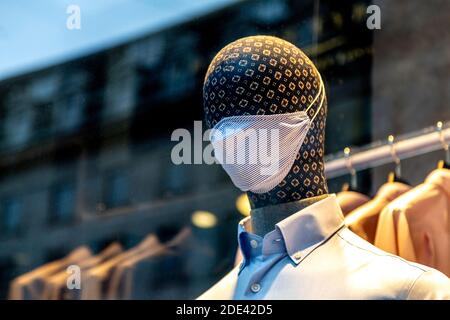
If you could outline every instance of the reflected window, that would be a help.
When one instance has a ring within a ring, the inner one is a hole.
[[[164,186],[163,192],[163,196],[172,196],[181,194],[186,193],[189,188],[188,171],[185,166],[181,165],[170,164],[167,169],[165,177],[162,185]]]
[[[129,186],[128,175],[123,171],[115,171],[107,175],[104,182],[104,203],[107,208],[112,208],[127,205],[129,202]]]
[[[108,103],[109,101],[108,108],[104,110],[109,114],[107,115],[114,117],[127,115],[130,111],[134,104],[135,89],[134,84],[135,80],[133,76],[125,76],[122,78],[114,82],[109,84],[110,93],[107,97]]]
[[[256,22],[257,22],[269,25],[281,22],[288,16],[289,12],[289,8],[285,1],[273,0],[267,0],[254,4],[253,12],[253,16],[255,17]]]
[[[316,34],[314,29],[315,25],[314,26],[315,20],[311,18],[310,19],[306,19],[299,25],[297,30],[295,31],[298,36],[297,38],[299,46],[303,48],[308,47],[312,45],[314,40],[313,36]]]
[[[73,183],[70,182],[58,183],[53,189],[51,199],[52,202],[50,207],[52,208],[50,218],[50,224],[64,224],[68,223],[73,222],[75,215],[75,187]]]
[[[48,132],[51,127],[52,123],[52,103],[43,103],[41,104],[35,105],[34,112],[34,119],[33,126],[34,134],[39,136]]]
[[[61,101],[61,105],[55,110],[56,114],[56,125],[60,131],[69,131],[78,128],[81,123],[83,111],[84,98],[82,94],[73,94],[75,95],[70,95]]]
[[[27,108],[18,107],[16,108],[11,108],[7,111],[7,115],[4,124],[4,133],[5,139],[7,144],[11,146],[19,146],[28,143],[29,139],[31,136],[31,130],[32,116],[31,109]]]
[[[143,66],[139,66],[137,69],[137,87],[138,103],[144,103],[142,104],[148,103],[152,97],[156,96],[161,87],[160,78],[158,73],[156,69],[150,68]]]
[[[165,94],[169,96],[175,96],[185,94],[191,89],[193,88],[194,84],[192,80],[192,75],[189,71],[185,69],[185,65],[177,65],[177,62],[175,62],[170,66],[165,74],[166,86]]]
[[[9,234],[7,235],[18,233],[20,228],[22,215],[22,202],[16,198],[12,198],[6,200],[2,203],[0,215],[0,232],[3,234]]]
[[[49,99],[54,96],[58,88],[58,84],[59,78],[54,74],[43,74],[33,79],[33,80],[29,88],[30,94],[33,100],[45,100]]]

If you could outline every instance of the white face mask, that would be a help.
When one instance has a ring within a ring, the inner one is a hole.
[[[250,191],[256,193],[264,193],[269,191],[279,184],[289,172],[308,132],[312,122],[322,107],[325,94],[322,83],[319,92],[306,110],[292,113],[265,115],[248,115],[227,117],[218,122],[210,134],[210,140],[213,146],[216,158],[230,177],[235,186],[244,191]],[[316,101],[320,95],[322,95],[319,107],[310,121],[307,114],[308,110]]]

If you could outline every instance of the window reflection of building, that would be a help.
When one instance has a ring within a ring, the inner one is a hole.
[[[299,43],[302,48],[308,47],[314,44],[313,42],[314,40],[312,36],[314,33],[313,34],[314,24],[314,19],[310,18],[309,19],[305,19],[298,27],[298,28],[295,33],[297,35],[297,39]]]
[[[192,82],[190,82],[191,75],[183,69],[187,66],[176,62],[170,66],[166,71],[165,76],[166,89],[165,93],[170,97],[175,97],[178,95],[186,93],[192,86]]]
[[[56,73],[51,72],[39,77],[37,77],[32,80],[28,88],[28,94],[32,108],[31,112],[32,114],[31,133],[32,139],[38,139],[44,137],[52,132],[54,120],[53,114],[54,110],[53,100],[55,99],[59,86],[58,82],[59,78]]]
[[[119,119],[129,114],[131,109],[134,105],[135,89],[135,79],[134,75],[125,73],[118,77],[110,81],[107,88],[106,103],[106,107],[104,110],[104,117],[106,121],[113,119]]]
[[[188,171],[185,166],[181,165],[176,165],[171,163],[167,165],[166,172],[162,182],[163,184],[163,196],[172,196],[179,195],[185,193],[189,190],[189,180]]]
[[[49,99],[55,96],[56,92],[59,87],[58,83],[60,79],[57,75],[53,73],[43,74],[42,76],[34,78],[31,82],[29,88],[29,94],[30,98],[34,101],[39,101],[41,102]]]
[[[55,113],[55,124],[59,132],[69,132],[77,128],[81,125],[83,119],[83,115],[85,99],[83,94],[80,93],[68,95],[62,98],[56,106],[54,111]]]
[[[106,208],[113,208],[123,206],[129,204],[130,199],[129,188],[129,184],[128,177],[125,170],[116,170],[105,175],[103,186],[104,189],[103,194],[103,202]]]
[[[57,184],[53,187],[51,191],[52,193],[50,197],[50,206],[51,210],[50,215],[50,224],[66,224],[74,221],[75,215],[75,188],[73,183],[64,181]]]
[[[107,81],[105,89],[105,104],[106,106],[103,111],[103,117],[105,121],[119,119],[130,114],[131,109],[134,107],[135,101],[134,101],[136,90],[135,65],[135,61],[131,50],[127,48],[125,48],[108,53],[108,62],[106,73]]]
[[[254,4],[254,9],[250,12],[254,17],[257,22],[263,25],[270,25],[278,23],[286,19],[289,13],[289,7],[286,0],[267,0],[265,1],[259,1]]]
[[[160,63],[163,58],[165,52],[166,46],[166,41],[163,35],[156,35],[148,39],[143,39],[140,41],[130,45],[130,51],[131,51],[135,61],[139,63],[142,66],[146,67],[151,68],[155,66]]]
[[[50,133],[52,128],[53,120],[53,104],[49,102],[47,103],[39,103],[34,106],[33,129],[33,138],[38,137],[44,136]]]
[[[177,35],[178,39],[171,43],[170,54],[164,58],[166,59],[163,71],[164,72],[160,73],[164,83],[164,93],[167,99],[175,99],[180,96],[188,94],[189,90],[193,88],[196,83],[190,80],[194,77],[197,70],[197,64],[196,45],[197,41],[196,36],[189,32],[185,32],[182,36]],[[189,51],[185,49],[189,47]]]
[[[1,202],[0,213],[0,234],[3,236],[8,235],[12,235],[17,234],[20,230],[22,222],[22,213],[23,215],[22,208],[22,202],[17,198],[12,197],[5,199]]]
[[[32,114],[31,109],[25,106],[18,105],[14,108],[8,109],[6,112],[4,127],[4,137],[6,145],[12,147],[18,147],[23,145],[28,142],[32,135]]]

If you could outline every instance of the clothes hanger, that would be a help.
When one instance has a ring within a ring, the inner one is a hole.
[[[402,178],[401,173],[401,163],[400,159],[397,154],[394,143],[394,138],[393,134],[388,136],[388,140],[390,147],[391,155],[394,161],[395,165],[395,169],[388,174],[388,179],[387,179],[389,183],[397,182],[402,183],[407,185],[411,185],[408,181]]]
[[[445,153],[445,158],[439,161],[438,164],[438,169],[450,169],[450,149],[449,145],[445,140],[442,129],[443,129],[443,122],[439,121],[437,124],[437,130],[439,134],[440,141],[442,145],[443,149]]]
[[[351,149],[347,146],[344,150],[344,154],[346,162],[346,165],[350,173],[351,178],[350,179],[350,183],[347,182],[342,185],[341,192],[346,191],[350,191],[357,192],[362,194],[364,193],[358,190],[357,177],[356,171],[352,163],[350,153],[351,153]]]

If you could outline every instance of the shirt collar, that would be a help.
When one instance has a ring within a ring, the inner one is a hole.
[[[440,186],[448,195],[450,198],[450,170],[448,169],[436,169],[429,174],[426,179],[426,183]]]
[[[398,182],[388,182],[386,183],[380,187],[375,197],[376,199],[380,199],[389,202],[393,201],[395,199],[402,194],[410,190],[412,187],[406,184]]]
[[[240,222],[238,228],[238,238],[239,244],[244,260],[241,267],[245,266],[247,262],[252,256],[261,254],[266,255],[282,251],[286,252],[294,263],[298,264],[315,249],[327,240],[344,225],[344,218],[340,207],[336,199],[335,193],[326,198],[315,203],[293,214],[276,224],[275,229],[267,234],[262,238],[256,235],[251,233],[251,217],[247,217]]]

